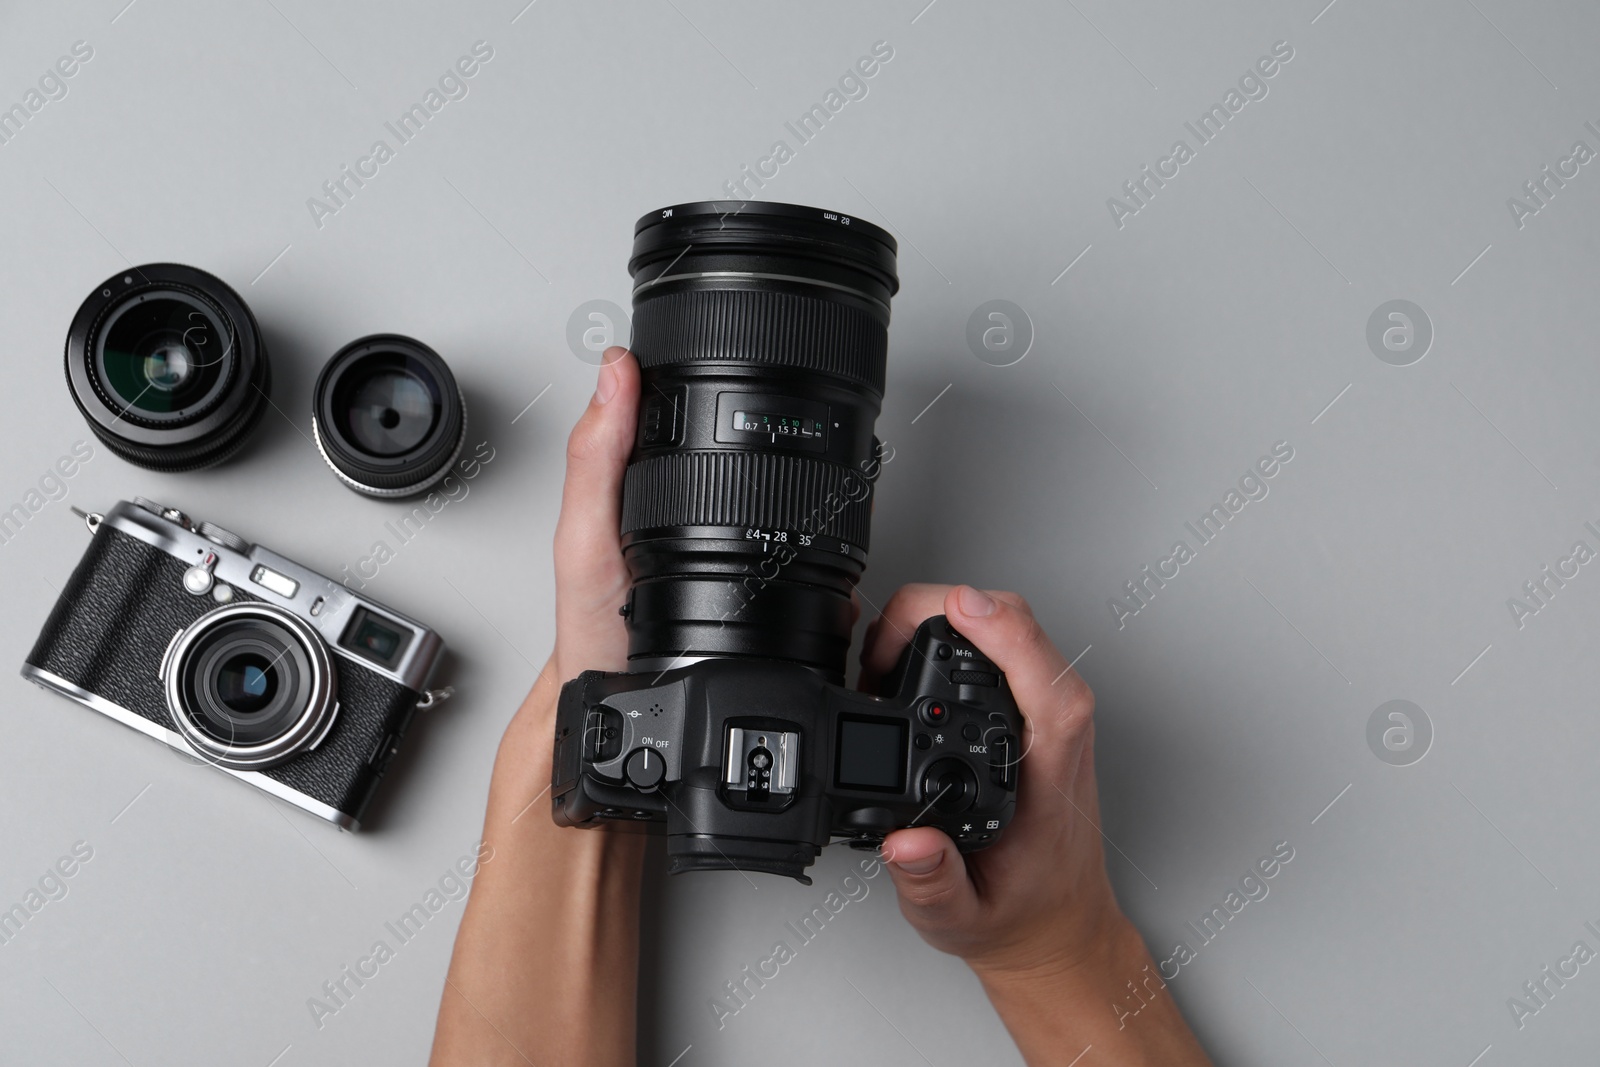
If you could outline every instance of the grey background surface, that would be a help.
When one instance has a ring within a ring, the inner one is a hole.
[[[568,427],[592,390],[594,370],[567,347],[567,318],[589,299],[627,304],[631,222],[654,206],[712,197],[784,139],[795,152],[759,197],[827,206],[890,226],[903,245],[882,436],[898,450],[882,481],[864,598],[878,605],[905,580],[962,581],[1021,590],[1096,691],[1106,833],[1119,896],[1161,959],[1279,841],[1295,859],[1181,970],[1171,989],[1220,1064],[1532,1064],[1592,1060],[1600,979],[1587,965],[1519,1028],[1507,1001],[1600,925],[1595,633],[1600,581],[1586,565],[1520,626],[1506,602],[1599,525],[1595,275],[1600,178],[1586,165],[1520,226],[1507,201],[1600,125],[1593,5],[1472,0],[1161,3],[719,5],[696,1],[416,4],[109,2],[2,6],[0,104],[11,106],[80,39],[94,55],[0,150],[6,380],[0,402],[0,505],[19,503],[87,431],[61,381],[61,341],[90,287],[130,264],[177,260],[218,272],[251,303],[272,349],[275,406],[246,454],[214,472],[169,477],[132,468],[102,449],[0,549],[0,663],[19,665],[88,536],[71,512],[140,493],[214,520],[330,574],[367,556],[397,509],[342,489],[308,443],[310,385],[326,356],[360,333],[397,330],[431,342],[454,366],[494,461],[368,587],[446,634],[458,699],[427,719],[388,783],[369,832],[346,836],[12,676],[0,701],[0,904],[12,905],[80,840],[94,856],[0,953],[6,1063],[422,1064],[461,904],[453,902],[320,1029],[306,1005],[476,843],[494,745],[552,642],[549,549]],[[922,946],[880,878],[720,1031],[708,1003],[848,873],[856,855],[828,849],[811,889],[770,878],[649,876],[640,1062],[1014,1062],[1003,1029],[961,963]],[[494,58],[335,215],[314,221],[310,199],[480,39]],[[1120,228],[1106,200],[1157,160],[1279,40],[1294,58]],[[1157,561],[1279,441],[1294,458],[1133,617],[1107,603]],[[1020,363],[997,368],[968,350],[968,316],[991,298],[1022,307],[1034,338]],[[1395,367],[1368,348],[1367,319],[1394,298],[1420,305],[1435,336],[1421,361]],[[786,130],[881,40],[894,56],[809,144]],[[1374,709],[1399,698],[1424,710],[1433,741],[1394,754],[1366,740]]]

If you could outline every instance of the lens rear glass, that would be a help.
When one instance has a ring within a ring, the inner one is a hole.
[[[355,445],[371,455],[386,457],[401,455],[417,447],[429,436],[438,420],[440,411],[440,386],[430,369],[418,361],[399,354],[377,353],[356,364],[347,374],[344,396],[334,399],[341,429]]]

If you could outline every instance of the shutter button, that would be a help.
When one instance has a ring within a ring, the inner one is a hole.
[[[213,552],[207,552],[202,561],[185,570],[182,581],[186,591],[195,596],[204,595],[210,591],[214,582],[213,571],[218,561],[218,555]]]

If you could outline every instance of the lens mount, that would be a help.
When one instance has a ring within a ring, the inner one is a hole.
[[[326,644],[308,623],[285,609],[261,603],[241,603],[218,608],[200,617],[176,636],[163,659],[160,672],[169,713],[181,736],[199,756],[224,768],[253,771],[275,766],[319,745],[337,717],[337,678]]]
[[[318,376],[313,397],[313,431],[317,446],[327,464],[348,487],[375,498],[401,498],[423,493],[448,475],[464,444],[467,418],[464,400],[449,367],[435,351],[419,341],[397,334],[374,334],[351,342],[336,353]]]
[[[91,293],[75,314],[66,342],[65,367],[70,392],[94,433],[111,451],[136,465],[175,473],[210,466],[225,460],[241,448],[262,417],[270,389],[270,367],[264,342],[252,313],[234,290],[208,272],[177,264],[148,264],[111,277]]]

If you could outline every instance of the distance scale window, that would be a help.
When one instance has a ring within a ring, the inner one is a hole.
[[[724,392],[718,395],[715,439],[722,443],[786,447],[815,452],[826,452],[830,413],[826,404],[796,398],[763,394]]]

